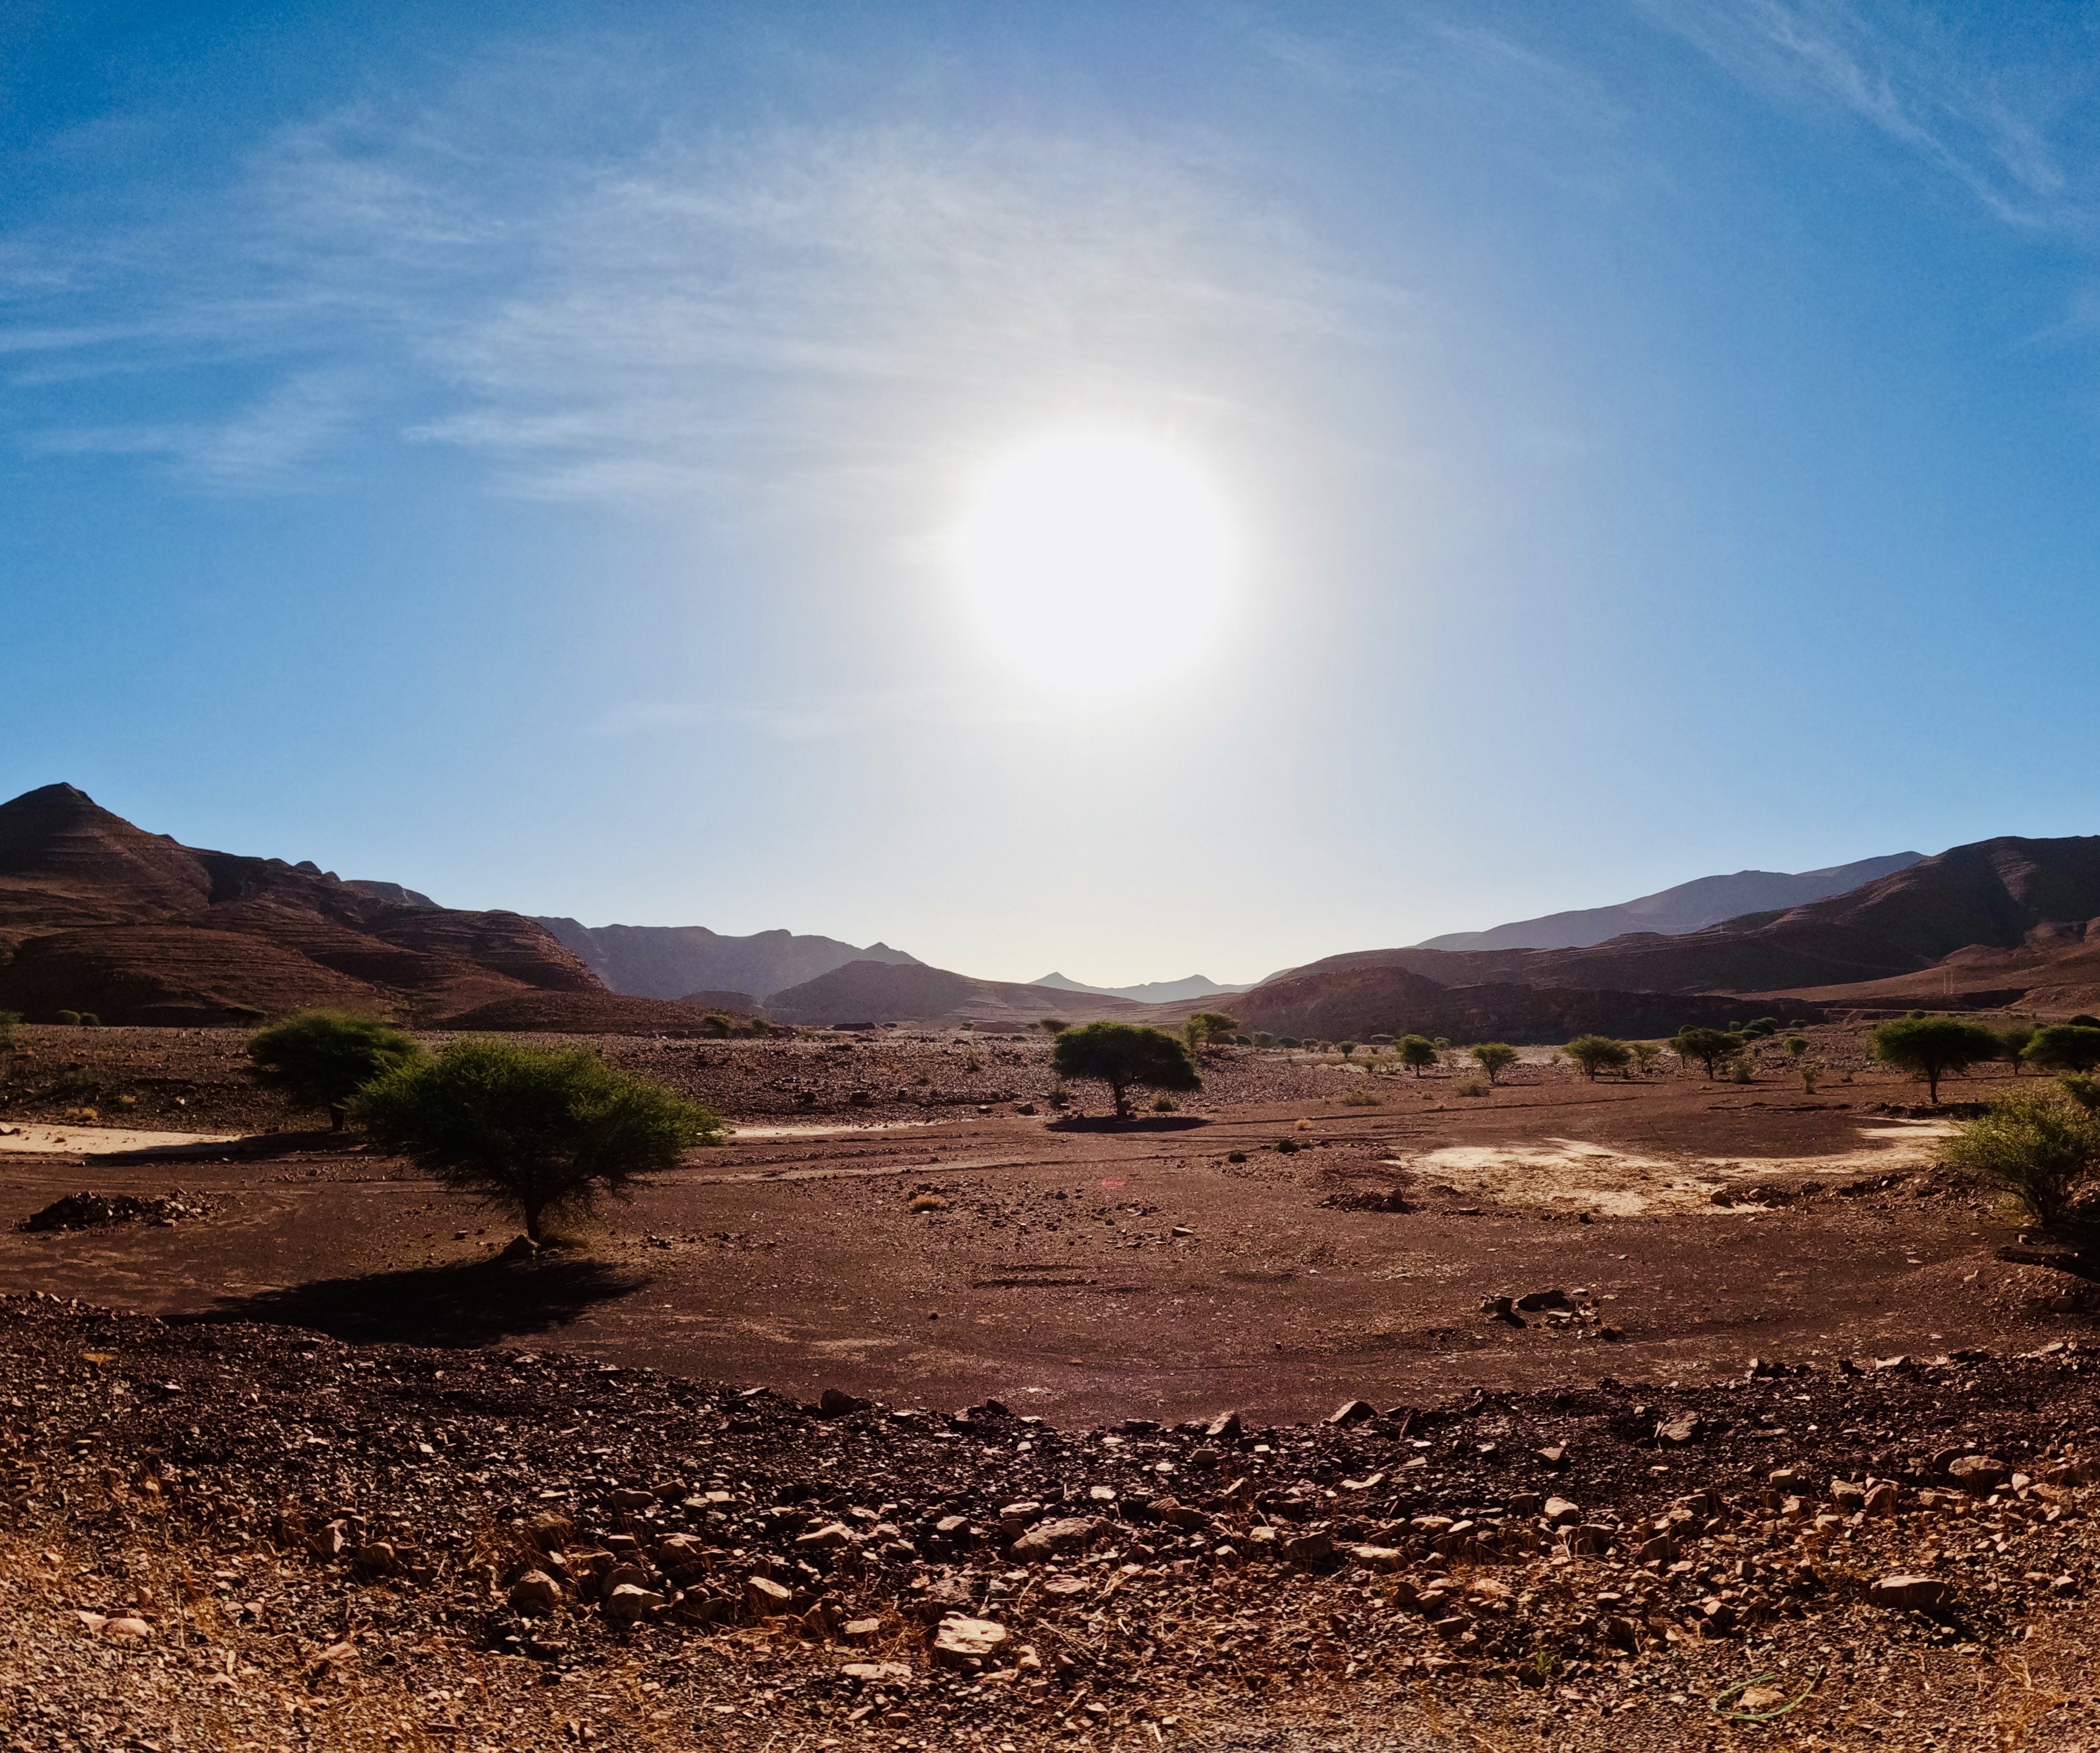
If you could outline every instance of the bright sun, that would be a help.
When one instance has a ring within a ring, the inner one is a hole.
[[[1008,452],[982,473],[951,541],[959,579],[989,641],[1004,659],[1041,680],[1092,692],[1136,687],[1185,669],[1200,654],[1224,617],[1238,570],[1238,547],[1225,504],[1203,475],[1174,451],[1127,434],[1079,429],[1048,435]]]

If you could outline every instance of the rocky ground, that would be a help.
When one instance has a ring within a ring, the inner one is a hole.
[[[1757,1363],[1702,1386],[1616,1382],[1410,1407],[1348,1406],[1323,1425],[1253,1429],[1229,1414],[1162,1430],[1145,1420],[1063,1431],[990,1402],[961,1410],[797,1401],[553,1354],[346,1346],[284,1328],[165,1322],[20,1295],[0,1301],[0,1414],[9,1481],[0,1541],[0,1706],[15,1749],[559,1746],[1499,1748],[1520,1746],[2085,1747],[2100,1744],[2090,1685],[2094,1353],[2060,1342],[2033,1354]]]
[[[616,1036],[530,1036],[536,1045],[592,1047],[620,1066],[645,1073],[734,1119],[765,1122],[833,1116],[867,1122],[922,1120],[977,1109],[1101,1114],[1108,1105],[1101,1086],[1074,1086],[1061,1097],[1045,1037],[886,1030],[859,1033],[816,1031],[761,1039],[678,1040]],[[93,1028],[22,1025],[12,1032],[12,1048],[0,1047],[0,1121],[62,1121],[188,1130],[261,1132],[317,1124],[322,1117],[293,1108],[256,1077],[245,1050],[247,1032],[236,1029]],[[1340,1067],[1338,1057],[1243,1050],[1208,1055],[1204,1091],[1182,1102],[1191,1114],[1252,1101],[1317,1101],[1348,1088],[1362,1073]],[[428,1032],[419,1037],[435,1049],[452,1037]]]

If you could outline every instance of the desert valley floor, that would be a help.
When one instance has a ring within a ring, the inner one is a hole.
[[[1867,1068],[1853,1030],[1814,1029],[1815,1091],[1774,1064],[1749,1085],[1685,1073],[1587,1082],[1536,1049],[1489,1095],[1312,1055],[1224,1050],[1180,1111],[1111,1126],[1097,1088],[1055,1110],[1045,1046],[1026,1037],[886,1030],[777,1040],[602,1040],[606,1054],[716,1103],[735,1131],[539,1261],[497,1260],[512,1232],[348,1134],[316,1134],[252,1082],[236,1031],[23,1028],[0,1100],[5,1438],[16,1465],[0,1637],[12,1636],[15,1746],[550,1746],[615,1737],[658,1746],[1251,1746],[1816,1745],[2086,1746],[2086,1458],[2099,1456],[2085,1279],[2019,1256],[2018,1228],[1935,1163],[1943,1129],[1916,1086]],[[177,1200],[175,1219],[60,1231],[17,1226],[82,1191]],[[1974,1451],[2005,1465],[1983,1493],[1950,1486],[1948,1468]],[[107,1706],[55,1722],[38,1701],[100,1689]],[[999,1634],[960,1654],[941,1641],[958,1614]],[[638,1608],[618,1619],[606,1567],[623,1563]],[[2002,1083],[2004,1072],[1943,1089],[1958,1104]],[[549,1579],[545,1614],[518,1594],[526,1574]]]

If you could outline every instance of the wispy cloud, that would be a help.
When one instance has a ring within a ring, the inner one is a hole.
[[[1997,218],[2024,228],[2085,227],[2090,213],[2089,196],[2050,141],[2051,127],[2075,90],[2090,82],[2091,43],[2082,55],[2023,65],[1957,33],[1923,8],[1878,7],[1870,13],[1845,0],[1634,0],[1643,14],[1692,44],[1734,77],[1767,94],[1831,105],[1851,113],[1961,182]],[[1973,30],[1985,24],[1980,13],[1966,22]]]
[[[281,361],[276,392],[204,418],[57,421],[33,433],[37,449],[173,457],[197,482],[273,483],[360,412],[326,372],[388,385],[366,407],[415,408],[401,435],[484,456],[511,491],[540,496],[647,499],[703,493],[742,504],[812,480],[877,494],[931,447],[967,447],[1018,418],[1084,407],[1191,424],[1261,417],[1296,357],[1344,333],[1377,295],[1337,275],[1244,166],[1211,141],[1087,138],[1017,126],[953,129],[867,123],[723,130],[690,116],[651,115],[626,143],[549,145],[535,125],[534,78],[571,113],[587,107],[573,60],[485,69],[439,102],[396,114],[362,106],[280,134],[258,152],[245,183],[221,199],[122,236],[17,241],[0,260],[0,359],[14,360],[18,385],[127,377]]]
[[[51,429],[33,435],[31,448],[50,456],[120,455],[161,458],[176,478],[218,493],[257,491],[289,485],[356,417],[364,385],[357,373],[315,370],[285,377],[249,405],[220,421]]]

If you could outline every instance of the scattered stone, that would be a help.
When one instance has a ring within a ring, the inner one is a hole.
[[[1883,1577],[1869,1586],[1867,1597],[1872,1604],[1889,1609],[1931,1610],[1944,1605],[1950,1596],[1949,1586],[1943,1579],[1926,1575],[1898,1575]]]
[[[165,1225],[206,1216],[209,1208],[201,1201],[167,1197],[143,1197],[129,1195],[108,1196],[86,1191],[63,1197],[23,1220],[20,1228],[27,1232],[68,1231],[139,1222]]]
[[[553,1613],[561,1602],[562,1589],[554,1577],[541,1570],[532,1570],[518,1578],[511,1586],[509,1599],[513,1608],[528,1617],[543,1616]]]
[[[1007,1628],[995,1621],[951,1614],[941,1621],[931,1647],[934,1662],[947,1667],[966,1667],[981,1662],[1008,1638]]]
[[[1989,1456],[1966,1454],[1953,1460],[1946,1469],[1948,1476],[1956,1485],[1979,1495],[1988,1495],[2008,1482],[2013,1470],[2004,1462]]]
[[[838,1671],[844,1678],[864,1685],[907,1684],[913,1677],[913,1672],[907,1665],[893,1662],[871,1663],[856,1662],[843,1664]]]
[[[1515,1298],[1514,1306],[1516,1310],[1529,1313],[1551,1310],[1568,1310],[1571,1306],[1565,1291],[1558,1288],[1529,1293]]]
[[[792,1610],[792,1595],[790,1590],[769,1578],[754,1575],[747,1578],[744,1588],[744,1606],[748,1617],[757,1619],[782,1615]]]

